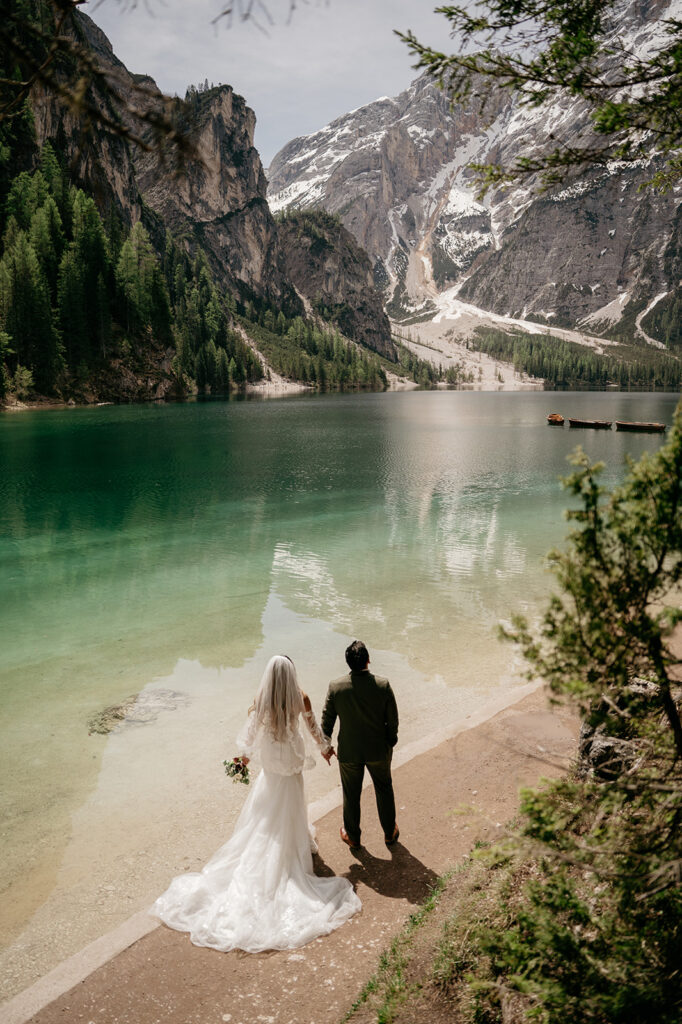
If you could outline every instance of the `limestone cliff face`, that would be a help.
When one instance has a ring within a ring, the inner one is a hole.
[[[467,144],[475,119],[471,112],[462,109],[451,111],[448,99],[423,76],[395,99],[383,98],[340,118],[313,135],[293,140],[275,157],[268,171],[270,204],[272,209],[321,207],[340,216],[343,223],[366,250],[376,266],[379,279],[404,280],[410,252],[432,237],[447,248],[449,238],[457,252],[454,261],[449,259],[451,276],[470,265],[477,253],[491,246],[490,217],[474,201],[466,185],[472,180],[466,166],[470,158]],[[457,232],[463,217],[468,221],[465,246]]]
[[[141,217],[141,203],[135,176],[133,153],[130,146],[120,137],[105,131],[86,131],[79,117],[53,94],[45,91],[39,84],[31,91],[31,104],[35,124],[36,140],[39,146],[49,139],[68,164],[73,180],[83,186],[95,199],[101,212],[105,213],[112,208],[130,225]],[[77,42],[91,49],[103,68],[127,91],[132,87],[134,80],[122,63],[115,57],[107,37],[87,16],[79,14],[75,21]],[[116,113],[100,89],[96,85],[88,94],[94,105],[107,114]],[[151,82],[151,94],[161,98],[158,89]]]
[[[93,193],[102,211],[113,207],[128,225],[142,219],[159,247],[163,247],[163,229],[168,228],[189,246],[200,245],[209,257],[217,281],[244,298],[262,298],[291,316],[304,311],[298,292],[312,298],[308,284],[312,282],[328,307],[334,309],[339,326],[352,337],[385,354],[393,353],[389,327],[373,285],[371,267],[352,239],[336,224],[327,225],[323,267],[314,266],[317,249],[304,234],[296,238],[288,228],[281,236],[266,199],[267,183],[258,152],[254,147],[255,114],[232,88],[225,85],[190,95],[186,109],[177,115],[195,154],[185,161],[181,175],[175,173],[172,153],[165,161],[155,146],[148,152],[103,130],[84,136],[79,120],[58,101],[37,89],[32,96],[38,144],[51,139],[71,163],[75,179]],[[121,93],[137,89],[136,101],[159,111],[166,101],[151,78],[132,75],[116,57],[107,38],[87,16],[78,15],[77,30]],[[120,109],[112,111],[144,136],[149,130],[142,124],[130,121],[130,115]],[[93,101],[111,112],[111,99],[94,91]]]
[[[653,163],[591,171],[548,194],[537,194],[538,181],[531,180],[477,201],[468,166],[471,162],[513,164],[517,156],[548,144],[550,132],[571,146],[588,130],[586,107],[568,99],[540,108],[521,107],[508,92],[491,92],[484,111],[450,106],[444,95],[423,76],[395,99],[385,97],[340,118],[313,135],[293,140],[275,157],[268,171],[271,208],[322,208],[336,214],[370,255],[379,281],[386,285],[390,312],[398,316],[421,307],[441,310],[454,295],[490,312],[629,336],[641,332],[637,318],[660,293],[671,295],[679,285],[666,254],[675,246],[674,231],[682,201],[682,187],[662,196],[639,188],[656,170]],[[661,19],[682,16],[682,0],[624,0],[615,7],[618,34],[629,49],[645,54],[661,39]]]
[[[51,139],[71,164],[73,178],[94,195],[102,212],[113,207],[129,225],[141,218],[161,245],[164,226],[184,238],[191,249],[194,242],[202,245],[210,260],[218,282],[247,297],[262,297],[292,313],[303,309],[292,285],[286,281],[276,227],[266,201],[266,181],[258,154],[253,145],[255,115],[229,85],[195,95],[181,121],[196,155],[186,160],[182,174],[175,173],[173,155],[164,162],[157,149],[147,152],[102,129],[84,135],[80,121],[56,99],[36,89],[32,95],[38,145]],[[151,78],[131,75],[114,54],[108,39],[88,17],[79,14],[76,26],[82,41],[92,49],[105,73],[116,81],[120,93],[137,88],[136,102],[143,102],[149,109],[160,108],[165,100]],[[132,122],[127,111],[111,108],[111,99],[93,89],[93,101],[145,135],[145,127]]]
[[[398,356],[391,338],[390,324],[383,308],[382,297],[374,287],[372,266],[368,257],[347,230],[339,225],[335,218],[320,213],[293,215],[278,222],[278,233],[285,256],[286,275],[317,310],[324,308],[326,314],[346,336],[393,360]]]
[[[591,330],[617,323],[628,304],[642,305],[668,285],[662,252],[671,235],[676,211],[682,197],[673,193],[663,196],[639,188],[644,178],[641,169],[619,170],[618,174],[605,172],[582,177],[569,188],[533,200],[526,210],[501,235],[499,247],[479,262],[460,290],[461,297],[485,308],[508,311],[514,316],[543,318],[560,326],[589,325]],[[604,308],[615,301],[616,307]]]
[[[287,312],[299,312],[302,306],[284,272],[284,262],[275,224],[266,200],[267,185],[259,155],[254,147],[255,114],[229,86],[221,86],[190,99],[188,135],[198,158],[187,161],[184,173],[177,177],[164,167],[157,152],[144,153],[137,157],[137,181],[145,203],[158,214],[172,231],[181,235],[190,233],[209,255],[218,278],[245,295],[262,296]]]

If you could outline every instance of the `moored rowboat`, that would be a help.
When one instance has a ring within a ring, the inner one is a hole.
[[[561,414],[557,413],[551,413],[547,416],[547,420],[550,425],[564,425],[564,418]]]
[[[620,421],[616,421],[616,431],[644,432],[663,433],[666,429],[666,425],[662,423],[654,422]]]
[[[612,421],[593,420],[571,419],[569,417],[569,427],[574,428],[610,429],[612,425]]]

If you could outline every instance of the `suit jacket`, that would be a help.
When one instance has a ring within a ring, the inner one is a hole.
[[[388,679],[376,676],[368,670],[357,672],[353,671],[330,683],[321,720],[322,732],[330,739],[338,716],[340,723],[337,754],[340,762],[363,763],[389,759],[398,737],[398,711],[394,695]]]

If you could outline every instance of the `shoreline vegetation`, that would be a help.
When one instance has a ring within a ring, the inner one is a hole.
[[[305,394],[317,394],[332,393],[330,389],[321,390],[313,385],[290,380],[270,381],[264,379],[233,392],[214,396],[195,394],[174,398],[141,398],[131,402],[101,401],[77,401],[42,396],[21,400],[13,396],[6,396],[5,402],[0,402],[0,412],[14,413],[42,410],[62,410],[105,407],[123,404],[169,404],[202,401],[225,401],[259,397],[266,399]],[[610,393],[617,391],[624,393],[650,393],[654,394],[677,393],[677,389],[661,387],[621,387],[614,385],[567,388],[544,387],[542,381],[523,380],[498,382],[476,382],[453,384],[442,382],[427,386],[406,378],[390,375],[385,386],[378,388],[367,388],[349,387],[332,389],[348,394],[370,390],[377,391],[434,390],[500,392],[540,390],[549,394],[586,390],[596,393]]]
[[[564,484],[583,506],[568,515],[574,524],[566,550],[550,555],[560,591],[549,602],[538,634],[518,615],[505,636],[521,645],[531,675],[545,680],[555,699],[579,712],[581,727],[577,756],[564,778],[522,793],[520,813],[501,842],[481,843],[466,863],[438,877],[427,900],[395,938],[343,1021],[353,1024],[446,1024],[520,1024],[531,1019],[546,1024],[656,1021],[660,1024],[677,1024],[682,1010],[682,987],[679,974],[681,911],[679,814],[682,801],[682,639],[679,582],[682,572],[682,405],[670,437],[658,453],[632,464],[624,484],[607,495],[596,482],[600,467],[591,465],[579,450],[574,457],[575,473]]]
[[[78,402],[40,396],[39,400],[33,399],[19,400],[10,395],[10,400],[0,404],[0,412],[16,412],[42,410],[61,410],[104,407],[120,404],[168,404],[201,401],[225,401],[251,397],[273,398],[299,394],[325,393],[314,386],[295,381],[281,380],[274,381],[264,379],[227,394],[214,396],[208,395],[191,394],[180,398],[154,398],[140,399],[133,403],[119,403],[112,401]],[[388,384],[380,390],[410,390],[415,389],[420,386],[415,382],[396,377],[388,380]],[[359,388],[346,388],[347,393],[358,392]]]
[[[283,310],[262,297],[237,295],[217,284],[207,257],[200,248],[194,253],[146,214],[129,229],[112,211],[104,220],[91,196],[73,184],[50,143],[45,142],[34,170],[20,172],[6,183],[6,199],[0,210],[0,408],[85,405],[254,394],[270,395],[305,390],[382,390],[390,386],[457,387],[487,390],[556,387],[678,389],[682,384],[682,362],[673,354],[642,345],[611,345],[602,353],[558,338],[479,328],[446,349],[454,325],[443,319],[440,345],[430,332],[430,341],[395,323],[391,330],[391,358],[342,334],[337,313],[319,300],[301,312]]]
[[[192,252],[143,207],[142,218],[129,227],[113,209],[104,218],[91,195],[73,184],[55,149],[46,141],[32,170],[24,170],[2,183],[3,201],[0,207],[0,402],[90,404],[184,398],[194,395],[224,396],[268,383],[309,385],[324,389],[387,386],[387,371],[434,381],[435,369],[405,351],[395,363],[340,333],[333,310],[287,306],[250,293],[240,294],[217,282],[206,254],[199,246]],[[31,119],[26,111],[24,129],[30,135]]]

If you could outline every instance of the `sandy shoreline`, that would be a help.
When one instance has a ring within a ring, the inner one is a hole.
[[[566,712],[547,712],[543,694],[530,685],[509,690],[445,727],[396,751],[396,782],[403,842],[391,858],[381,843],[370,792],[364,796],[367,850],[364,870],[395,871],[396,894],[390,893],[391,884],[374,885],[363,877],[363,870],[338,840],[340,793],[338,786],[310,807],[317,822],[323,860],[318,862],[317,871],[331,869],[357,882],[364,909],[346,928],[295,953],[246,958],[238,953],[224,955],[193,948],[184,937],[155,926],[143,911],[86,948],[0,1008],[0,1022],[14,1024],[30,1020],[47,1023],[64,1017],[69,988],[85,999],[88,990],[99,991],[108,971],[128,972],[127,956],[137,957],[144,943],[169,945],[181,965],[190,960],[195,971],[197,955],[211,973],[217,968],[216,960],[229,962],[244,988],[240,1001],[257,977],[265,999],[263,964],[286,971],[291,959],[308,964],[313,974],[323,965],[315,958],[344,955],[360,961],[360,976],[354,968],[338,994],[343,999],[370,973],[384,941],[411,908],[425,893],[418,877],[433,878],[467,852],[475,838],[493,832],[516,812],[518,785],[561,770],[573,752],[576,730],[573,717]],[[179,993],[167,992],[164,1018],[168,1023],[213,1020],[213,1013],[190,1017]],[[139,1024],[157,1018],[141,1013],[137,1002],[134,1017],[120,1009],[98,1007],[108,1024],[129,1019]],[[95,1015],[94,1004],[81,1012],[69,1003],[68,1020],[87,1021]],[[345,1008],[334,1000],[322,1020],[336,1021]],[[502,750],[491,758],[490,731],[502,734]],[[300,1019],[288,1015],[286,998],[272,1022]],[[235,1020],[257,1021],[259,1013],[248,1014],[242,1005]],[[120,999],[130,990],[130,977],[122,987],[120,977],[115,987]],[[452,746],[466,747],[467,754],[452,761]],[[509,760],[508,771],[498,772],[500,756]],[[246,974],[236,967],[241,963],[252,963]],[[477,783],[463,785],[466,772]],[[357,958],[358,947],[372,956]],[[237,991],[230,987],[229,998],[234,1001]],[[292,1007],[299,1004],[292,989]],[[281,983],[273,976],[272,986]]]
[[[67,721],[69,744],[79,750],[78,762],[52,763],[68,784],[63,804],[53,801],[38,815],[26,815],[5,843],[2,946],[0,953],[0,1003],[14,996],[58,964],[150,904],[175,873],[199,869],[229,834],[243,803],[244,791],[226,782],[221,766],[245,713],[249,679],[258,677],[264,654],[256,652],[252,664],[240,669],[218,667],[207,651],[207,662],[179,660],[170,675],[151,677],[137,695],[143,721],[122,722],[109,736],[85,735],[85,723]],[[393,683],[401,711],[401,739],[397,756],[448,722],[465,721],[493,698],[517,699],[519,679],[516,663],[504,646],[489,645],[483,652],[476,644],[460,656],[457,675],[447,685],[432,665],[425,675],[392,651],[375,650],[377,661]],[[275,601],[265,617],[264,651],[281,647],[283,634],[296,651],[299,670],[316,709],[321,709],[328,680],[338,674],[334,652],[341,641],[321,623],[315,623],[316,644],[303,647],[300,636],[309,637],[311,622],[298,622]],[[337,774],[321,760],[304,776],[309,800],[315,801],[337,787]],[[160,701],[163,709],[149,722],[144,711]],[[76,789],[69,782],[72,766],[78,771]],[[479,677],[497,680],[488,686]]]

